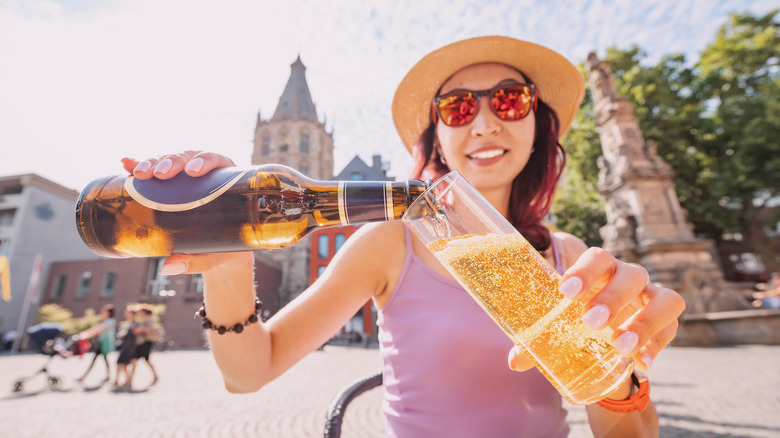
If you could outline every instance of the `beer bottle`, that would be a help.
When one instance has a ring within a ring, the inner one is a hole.
[[[410,204],[426,189],[427,184],[417,180],[397,181],[320,181],[311,179],[288,167],[276,164],[268,164],[248,169],[230,168],[216,169],[203,176],[195,178],[182,173],[168,180],[151,179],[142,180],[129,176],[111,176],[98,179],[88,184],[78,198],[76,209],[77,228],[82,239],[96,254],[107,257],[151,257],[182,253],[188,254],[248,250],[271,250],[292,246],[318,227],[338,226],[399,219]]]

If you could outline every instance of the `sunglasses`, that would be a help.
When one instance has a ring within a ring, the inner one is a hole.
[[[532,108],[536,111],[537,103],[537,91],[533,84],[515,84],[506,86],[499,86],[491,89],[478,91],[466,90],[457,91],[435,97],[433,101],[432,115],[433,123],[437,124],[437,115],[447,127],[462,126],[470,123],[479,111],[479,103],[482,97],[489,97],[492,110],[497,117],[505,121],[519,120],[527,116]]]

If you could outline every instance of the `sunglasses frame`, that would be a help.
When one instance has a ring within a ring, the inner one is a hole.
[[[474,117],[479,113],[481,97],[486,97],[490,98],[490,102],[489,106],[495,115],[502,121],[514,121],[521,120],[528,116],[531,110],[536,111],[538,102],[538,91],[534,84],[522,83],[516,83],[514,84],[497,86],[490,89],[480,90],[459,90],[435,97],[432,104],[432,119],[434,126],[441,116],[439,104],[442,99],[451,96],[466,93],[470,93],[476,96],[476,101]],[[511,88],[516,87],[524,87],[530,90],[532,99],[531,108],[524,116],[516,119],[504,119],[498,113],[492,102],[492,96],[497,90]],[[473,120],[473,116],[470,121],[457,125],[449,125],[441,119],[445,126],[452,127],[467,126]]]

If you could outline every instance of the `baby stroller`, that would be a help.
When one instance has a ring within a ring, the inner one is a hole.
[[[48,366],[55,357],[67,358],[73,354],[72,350],[78,343],[78,336],[67,337],[63,336],[63,328],[62,324],[56,323],[45,322],[29,327],[26,331],[29,337],[42,354],[49,356],[42,368],[33,374],[24,378],[18,379],[13,386],[13,391],[18,392],[22,391],[26,382],[40,374],[46,375],[48,387],[53,390],[58,389],[61,383],[62,379],[49,373]]]

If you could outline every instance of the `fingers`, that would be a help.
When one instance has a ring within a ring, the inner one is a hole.
[[[645,345],[640,348],[638,352],[634,357],[636,363],[636,367],[642,371],[647,372],[651,367],[655,359],[662,350],[671,343],[675,336],[678,328],[678,322],[676,318],[673,322],[666,326],[648,341]]]
[[[671,342],[676,334],[678,326],[678,318],[685,308],[685,302],[679,294],[667,288],[663,288],[650,283],[645,290],[646,304],[614,332],[613,344],[624,356],[633,356],[648,369],[659,352]],[[627,343],[623,345],[618,344],[621,338],[631,338],[633,333],[637,340],[633,346]]]
[[[175,254],[166,258],[159,272],[160,274],[165,275],[193,274],[206,272],[218,268],[241,270],[246,269],[253,269],[254,260],[252,252],[226,252],[224,253],[198,254]]]
[[[676,292],[650,283],[647,271],[637,264],[621,262],[603,249],[590,248],[567,271],[562,277],[561,290],[566,296],[584,303],[583,320],[593,331],[608,328],[614,329],[611,341],[621,355],[635,357],[638,367],[647,369],[660,351],[668,345],[676,333],[678,324],[677,319],[685,307],[684,300]]]
[[[515,345],[510,351],[508,355],[508,365],[510,369],[520,372],[526,371],[534,367],[535,365],[527,352],[523,347],[519,345]]]
[[[218,154],[207,152],[201,152],[192,157],[185,166],[185,171],[192,176],[200,176],[205,174],[216,168],[231,167],[235,166],[235,163],[228,157]]]
[[[216,168],[235,166],[234,162],[229,158],[219,154],[189,150],[178,153],[162,155],[156,158],[151,158],[141,161],[131,158],[122,158],[123,168],[137,178],[142,179],[158,178],[164,180],[172,178],[183,171],[192,176],[201,176]]]

